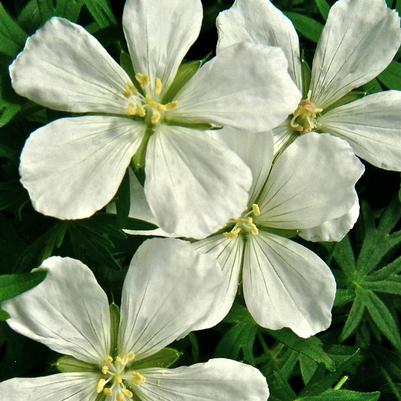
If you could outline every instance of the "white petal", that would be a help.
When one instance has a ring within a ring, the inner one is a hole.
[[[241,131],[229,127],[216,131],[215,132],[215,137],[223,142],[232,150],[241,157],[241,158],[251,169],[253,181],[250,191],[250,199],[249,204],[253,203],[263,187],[269,174],[273,157],[273,140],[271,132],[265,132],[255,135],[251,132]]]
[[[14,378],[0,383],[0,401],[80,401],[95,401],[97,397],[96,388],[96,384],[99,379],[98,375],[89,373],[64,373],[44,377],[32,378]]]
[[[47,277],[43,282],[33,289],[3,304],[3,308],[12,316],[7,321],[11,328],[21,334],[46,345],[56,352],[73,356],[80,360],[95,364],[101,364],[110,351],[110,323],[108,299],[89,268],[79,261],[71,258],[52,257],[45,260],[40,267],[47,270]]]
[[[115,62],[98,41],[83,28],[64,19],[55,17],[50,20],[31,37],[27,41],[24,49],[10,67],[10,73],[14,90],[19,94],[43,106],[58,110],[74,112],[99,112],[121,114],[126,114],[128,105],[127,99],[123,94],[131,80],[122,68]]]
[[[75,219],[88,217],[107,204],[116,193],[132,157],[139,146],[144,130],[143,125],[128,119],[116,117],[89,116],[85,117],[67,118],[57,120],[33,132],[28,139],[22,151],[20,168],[21,182],[28,191],[35,209],[44,214],[63,219]]]
[[[318,45],[313,62],[311,85],[312,96],[311,100],[321,108],[325,108],[352,90],[370,81],[386,68],[395,55],[401,43],[400,19],[397,12],[389,9],[384,0],[369,0],[368,9],[366,0],[339,0],[331,8],[328,19]]]
[[[325,131],[339,136],[349,142],[356,154],[370,163],[380,168],[397,171],[401,171],[401,91],[388,91],[374,94],[334,109],[323,115],[319,122]]]
[[[218,46],[218,50],[236,43],[244,41],[269,46],[280,47],[284,52],[289,64],[289,72],[292,78],[302,92],[302,80],[300,58],[299,40],[295,28],[288,18],[268,0],[236,0],[231,8],[220,13],[216,21],[219,37]]]
[[[359,216],[360,207],[357,193],[355,190],[354,197],[355,195],[355,200],[354,204],[351,209],[347,213],[342,216],[338,218],[327,221],[320,225],[321,226],[314,227],[310,229],[300,230],[299,236],[306,240],[311,241],[317,242],[326,241],[341,241],[345,236],[353,227],[357,220]]]
[[[148,369],[141,371],[145,378],[145,384],[134,387],[135,391],[143,401],[165,400],[186,401],[263,401],[267,400],[269,393],[265,377],[254,367],[236,361],[225,359],[212,359],[205,363],[201,363],[186,367],[181,367],[174,369]]]
[[[155,81],[156,77],[160,78],[166,90],[172,82],[180,64],[188,50],[199,35],[203,14],[201,0],[127,0],[124,10],[123,19],[124,30],[135,71],[147,75],[150,79],[151,90],[155,90]]]
[[[345,141],[327,134],[309,133],[295,140],[277,159],[273,167],[266,185],[258,201],[262,216],[257,217],[257,222],[268,227],[287,229],[302,229],[315,227],[328,220],[340,217],[349,211],[354,203],[354,187],[364,170],[362,163],[355,156],[350,146]]]
[[[139,360],[153,354],[202,323],[206,319],[214,301],[216,292],[222,284],[222,274],[213,257],[198,252],[187,242],[174,239],[151,239],[143,243],[133,258],[123,286],[121,313],[121,320],[119,334],[119,353],[124,354],[133,351]]]
[[[149,140],[146,158],[146,170],[145,193],[151,210],[159,225],[164,231],[180,236],[196,238],[203,238],[216,231],[231,219],[238,216],[246,209],[252,177],[249,169],[236,154],[205,132],[181,127],[162,126]]]
[[[273,139],[274,143],[274,154],[277,155],[280,151],[285,149],[289,142],[288,141],[292,138],[294,138],[294,132],[290,126],[290,120],[288,117],[284,122],[272,130]]]
[[[259,235],[251,237],[245,249],[244,260],[243,280],[244,294],[247,307],[258,324],[264,327],[276,330],[287,326],[299,336],[306,338],[328,328],[331,322],[331,310],[334,300],[336,289],[336,284],[333,276],[328,266],[315,254],[306,248],[288,239],[261,231]]]
[[[242,235],[234,239],[226,239],[223,234],[218,234],[203,240],[194,242],[193,244],[194,248],[203,253],[207,253],[216,260],[223,274],[224,281],[218,290],[212,310],[209,311],[208,318],[202,322],[203,326],[197,326],[196,329],[201,329],[214,326],[220,322],[227,314],[231,308],[238,290],[242,265],[242,260],[244,245],[244,241]]]
[[[281,49],[243,42],[221,49],[216,57],[201,67],[197,74],[189,81],[177,95],[178,108],[169,113],[174,119],[209,123],[237,128],[255,132],[264,132],[274,127],[280,123],[291,113],[296,109],[301,96],[299,91],[287,72],[287,62]]]

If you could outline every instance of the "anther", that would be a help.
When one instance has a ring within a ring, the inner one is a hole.
[[[241,231],[241,229],[242,228],[238,227],[233,230],[229,232],[225,232],[224,235],[227,239],[236,239],[239,235]]]
[[[165,111],[170,111],[176,109],[178,105],[178,103],[175,99],[175,101],[173,101],[165,105]]]
[[[125,395],[121,392],[119,393],[118,393],[117,397],[117,401],[125,401]]]
[[[103,394],[109,397],[111,397],[113,394],[113,392],[111,388],[104,388],[103,390]]]
[[[130,104],[128,105],[128,109],[127,113],[129,116],[133,116],[138,114],[138,107],[136,105]]]
[[[161,118],[161,113],[159,111],[155,110],[152,111],[151,123],[154,125],[158,124],[160,122]]]
[[[147,75],[140,73],[136,73],[135,78],[140,85],[143,90],[149,86],[149,78]]]
[[[125,88],[123,94],[125,97],[129,97],[137,93],[137,91],[132,83],[127,83]]]
[[[104,365],[101,370],[101,371],[105,376],[108,372],[109,374],[109,367],[106,365]]]
[[[125,389],[122,390],[122,392],[125,396],[126,397],[130,399],[134,398],[133,397],[133,393],[129,390],[125,388]]]
[[[96,390],[99,395],[102,391],[103,391],[106,384],[107,383],[105,379],[100,379],[97,384]]]
[[[145,383],[145,377],[141,374],[138,372],[134,372],[132,375],[132,380],[137,384],[141,384]]]
[[[261,212],[260,211],[259,205],[257,204],[252,204],[252,211],[255,216],[260,216]]]
[[[157,77],[156,79],[155,86],[155,91],[158,96],[161,94],[163,87],[163,85],[161,79]]]

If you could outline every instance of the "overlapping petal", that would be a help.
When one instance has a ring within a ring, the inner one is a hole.
[[[227,314],[231,308],[238,290],[240,280],[240,276],[242,268],[243,254],[245,244],[242,235],[234,239],[228,239],[222,234],[217,234],[203,240],[194,242],[193,244],[194,248],[213,257],[218,263],[218,267],[222,270],[224,282],[221,284],[217,293],[213,307],[209,312],[207,320],[203,321],[201,326],[196,326],[197,329],[201,329],[214,326],[220,322]]]
[[[180,64],[188,50],[199,35],[203,14],[201,0],[127,0],[124,8],[123,21],[125,35],[135,71],[147,75],[150,79],[150,88],[154,93],[156,77],[160,78],[164,86],[161,97],[173,80]]]
[[[116,193],[132,157],[139,146],[144,130],[143,125],[138,122],[123,118],[106,116],[87,116],[82,117],[59,119],[33,132],[26,142],[21,155],[20,173],[22,183],[29,193],[35,209],[44,214],[63,219],[75,219],[88,217],[107,204]]]
[[[316,254],[304,247],[288,239],[265,232],[260,232],[259,235],[250,237],[244,252],[243,285],[246,305],[256,322],[265,328],[278,329],[289,326],[298,336],[306,338],[328,328],[331,322],[331,310],[334,300],[336,289],[335,280],[329,268]]]
[[[70,355],[80,360],[97,365],[101,365],[105,357],[110,351],[110,321],[108,299],[89,268],[79,261],[71,258],[52,257],[45,260],[41,267],[47,270],[47,277],[43,282],[33,289],[11,300],[5,302],[2,306],[12,317],[7,321],[11,328],[21,334],[46,345],[55,351],[64,354]]]
[[[340,107],[335,108],[322,116],[319,121],[325,131],[329,132],[342,138],[349,142],[356,154],[370,163],[380,168],[397,171],[401,171],[401,91],[388,91],[374,94],[363,98]]]
[[[148,369],[141,371],[146,380],[144,384],[134,387],[142,401],[166,400],[183,401],[259,401],[266,400],[269,395],[268,387],[264,376],[254,367],[239,362],[226,359],[212,359],[205,363],[201,363],[186,367],[181,367],[174,369]]]
[[[171,117],[177,120],[210,123],[220,126],[229,126],[240,129],[250,130],[254,132],[264,132],[279,124],[297,107],[301,94],[291,79],[287,71],[288,64],[282,51],[278,48],[268,47],[244,42],[220,49],[215,58],[203,65],[197,73],[182,89],[177,95],[178,108],[171,112]]]
[[[252,180],[250,170],[237,155],[205,132],[181,127],[172,127],[166,125],[159,128],[150,138],[146,156],[146,170],[145,193],[151,210],[159,225],[164,231],[180,236],[198,238],[203,238],[216,231],[232,218],[240,215],[247,205],[248,193]]]
[[[101,112],[127,115],[128,101],[124,93],[131,80],[125,72],[112,58],[97,40],[83,28],[65,19],[54,17],[26,41],[25,47],[10,67],[10,73],[14,90],[19,94],[43,106],[58,110],[74,112]]]
[[[74,401],[95,401],[98,395],[96,392],[96,384],[99,379],[98,375],[89,373],[64,373],[44,377],[34,378],[14,378],[0,383],[0,401],[59,401],[63,400]]]
[[[137,360],[153,354],[202,323],[206,319],[214,301],[216,292],[222,284],[222,274],[215,261],[211,256],[199,253],[188,242],[172,239],[153,239],[147,241],[138,249],[132,261],[124,283],[121,308],[121,320],[119,334],[119,354],[125,354],[131,351],[135,353]]]
[[[283,50],[288,61],[290,75],[302,92],[302,79],[300,58],[299,39],[294,27],[290,20],[277,8],[268,0],[236,0],[231,8],[220,13],[217,19],[217,24],[219,36],[218,49],[224,48],[233,44],[245,41],[268,46],[274,46],[279,47]]]
[[[354,203],[354,187],[364,170],[363,166],[353,153],[352,149],[345,141],[330,135],[325,134],[309,133],[293,142],[279,157],[274,164],[268,180],[257,202],[262,212],[257,219],[257,223],[268,227],[284,229],[303,229],[315,227],[326,221],[342,216],[350,210]]]
[[[401,43],[400,19],[397,12],[388,8],[384,0],[370,0],[368,13],[366,9],[367,4],[366,0],[339,0],[332,6],[314,57],[313,63],[311,85],[311,99],[318,107],[325,108],[352,90],[370,81],[386,68],[394,57]]]

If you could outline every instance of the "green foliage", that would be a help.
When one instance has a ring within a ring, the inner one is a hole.
[[[378,77],[379,81],[388,89],[401,90],[401,63],[397,62],[398,61],[394,61],[390,63],[390,64]]]
[[[312,18],[295,12],[286,12],[287,17],[289,17],[294,25],[298,32],[306,38],[315,43],[317,43],[319,39],[323,29],[323,25],[319,22]]]

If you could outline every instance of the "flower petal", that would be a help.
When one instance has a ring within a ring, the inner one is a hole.
[[[63,373],[44,377],[32,378],[14,378],[0,383],[0,401],[28,401],[95,401],[97,397],[96,388],[96,384],[99,379],[98,375],[89,373]]]
[[[195,326],[198,330],[203,328],[212,327],[218,324],[227,314],[231,308],[238,290],[242,265],[242,260],[244,245],[244,241],[242,235],[234,239],[226,239],[223,234],[217,234],[201,241],[197,241],[193,243],[194,248],[201,252],[212,256],[217,262],[223,274],[224,281],[217,292],[214,304],[213,309],[209,311],[208,318],[202,322],[202,326]]]
[[[227,359],[212,359],[207,362],[173,369],[146,369],[140,372],[145,378],[145,383],[141,385],[133,385],[135,391],[142,401],[166,400],[183,401],[189,400],[194,401],[265,401],[269,395],[268,387],[264,376],[254,367],[235,361]]]
[[[248,198],[248,191],[251,185],[251,172],[238,156],[206,132],[180,127],[172,127],[167,125],[162,127],[150,138],[146,156],[146,170],[145,193],[151,210],[159,226],[165,231],[180,236],[196,238],[203,238],[219,229],[232,218],[237,217],[246,209]]]
[[[369,0],[369,12],[366,12],[366,0],[340,0],[333,5],[318,45],[313,62],[311,85],[312,96],[311,100],[321,108],[325,108],[354,89],[370,81],[386,68],[394,57],[401,43],[400,19],[397,12],[389,9],[383,0]]]
[[[239,156],[251,170],[253,179],[251,188],[249,192],[250,196],[249,204],[252,204],[261,191],[269,174],[273,157],[273,140],[271,132],[266,132],[255,135],[250,132],[236,130],[232,128],[228,127],[217,131],[211,131],[216,132],[215,137],[220,140],[225,144]]]
[[[334,109],[323,115],[319,121],[325,131],[339,136],[349,142],[356,154],[370,163],[380,168],[397,171],[401,171],[401,91],[387,91],[374,94]]]
[[[207,317],[215,299],[215,295],[223,280],[221,272],[213,257],[198,252],[187,242],[174,239],[151,239],[143,243],[134,256],[125,280],[123,288],[121,311],[121,320],[119,334],[119,353],[124,354],[133,351],[138,360],[153,354],[202,323]]]
[[[128,100],[124,93],[131,80],[122,68],[115,62],[98,41],[83,28],[65,19],[54,17],[26,41],[25,47],[10,67],[10,73],[14,90],[19,94],[43,106],[58,110],[73,112],[99,112],[121,114],[127,114]]]
[[[150,87],[154,92],[156,77],[160,78],[164,88],[161,94],[161,98],[174,79],[179,66],[185,55],[199,34],[203,15],[201,0],[127,0],[124,8],[123,19],[124,30],[135,71],[147,75],[150,79]]]
[[[309,133],[295,140],[277,159],[273,167],[266,185],[257,202],[261,210],[261,215],[256,218],[256,223],[269,227],[283,229],[303,229],[315,227],[328,220],[340,217],[349,211],[355,202],[354,187],[364,170],[362,163],[355,157],[350,146],[343,140],[327,134]]]
[[[236,0],[231,8],[220,13],[216,22],[219,36],[218,45],[218,50],[236,43],[245,41],[268,46],[280,47],[284,52],[289,64],[289,72],[293,80],[302,92],[302,79],[300,57],[299,41],[298,36],[294,27],[290,20],[277,8],[268,0]]]
[[[71,258],[52,257],[47,259],[42,263],[41,268],[47,269],[47,277],[41,284],[29,291],[11,300],[4,302],[2,306],[12,316],[7,321],[11,328],[21,334],[46,345],[58,353],[69,355],[86,362],[100,365],[110,350],[110,321],[108,299],[89,268],[79,261]]]
[[[272,132],[274,144],[274,154],[277,155],[280,151],[284,150],[286,146],[288,146],[290,139],[295,139],[297,133],[294,133],[290,125],[290,120],[288,117],[283,123],[273,129]]]
[[[336,289],[336,284],[333,276],[328,266],[315,254],[306,248],[288,239],[261,231],[259,235],[251,237],[245,249],[244,260],[243,280],[244,294],[247,307],[258,324],[264,327],[276,330],[287,326],[299,336],[306,338],[328,328],[331,322],[331,310],[334,300]]]
[[[296,109],[301,96],[299,91],[287,72],[287,62],[282,51],[278,48],[268,47],[243,42],[221,49],[215,58],[203,65],[197,73],[182,89],[177,95],[178,107],[169,114],[176,120],[194,122],[201,122],[233,127],[255,132],[264,132],[278,125],[291,113]]]
[[[332,242],[333,241],[337,242],[342,240],[348,232],[352,229],[358,218],[360,209],[359,204],[358,196],[355,190],[354,195],[355,201],[352,207],[349,212],[338,218],[327,221],[320,225],[321,226],[314,227],[310,229],[300,230],[299,236],[306,240],[316,242],[328,241]]]
[[[35,209],[44,214],[63,219],[76,219],[88,217],[107,204],[116,193],[132,157],[139,146],[144,129],[142,124],[128,119],[116,117],[87,116],[81,117],[59,119],[33,132],[27,141],[22,152],[20,168],[21,182],[28,191]]]

